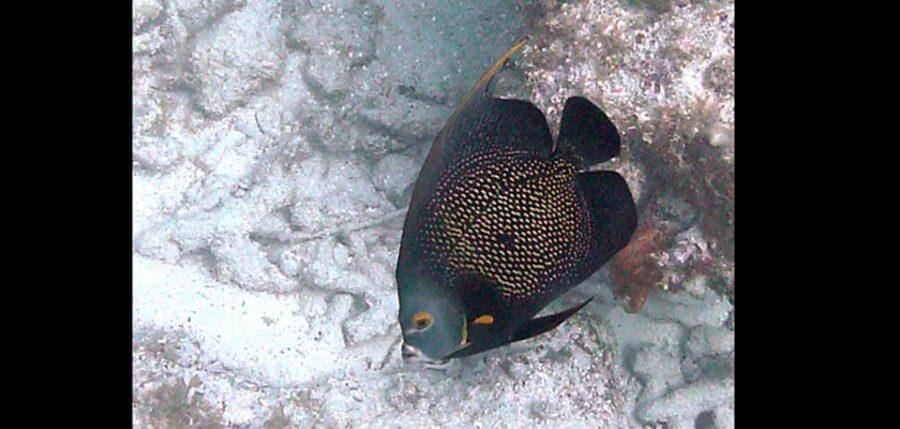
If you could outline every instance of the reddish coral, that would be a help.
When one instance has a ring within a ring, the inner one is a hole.
[[[668,245],[670,240],[662,230],[646,225],[638,228],[628,246],[620,252],[611,262],[609,266],[611,276],[613,292],[617,298],[626,300],[625,305],[626,311],[633,313],[640,311],[650,289],[662,280],[662,273],[656,263],[656,259],[652,257],[652,253],[665,249]]]

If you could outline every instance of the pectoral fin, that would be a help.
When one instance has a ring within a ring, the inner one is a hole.
[[[465,346],[445,357],[444,359],[450,359],[463,357],[479,353],[508,344],[534,337],[553,329],[573,315],[589,303],[594,298],[590,298],[584,302],[574,307],[559,313],[530,320],[516,331],[511,338],[506,339],[499,337],[495,337],[482,342]]]
[[[524,340],[542,334],[555,328],[580,310],[590,302],[594,298],[589,298],[588,300],[570,309],[554,314],[530,320],[518,329],[515,332],[510,342],[514,342]]]

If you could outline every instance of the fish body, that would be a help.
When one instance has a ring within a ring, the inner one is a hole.
[[[529,101],[493,98],[488,89],[491,80],[509,56],[525,44],[522,40],[495,63],[461,102],[436,138],[418,178],[405,221],[396,273],[400,306],[399,316],[404,338],[404,355],[439,361],[477,353],[541,334],[557,326],[591,300],[555,315],[533,318],[546,305],[590,276],[631,239],[637,220],[635,205],[625,180],[614,171],[587,172],[590,166],[618,155],[620,143],[617,129],[600,109],[584,98],[574,97],[566,101],[559,135],[555,146],[543,113]]]

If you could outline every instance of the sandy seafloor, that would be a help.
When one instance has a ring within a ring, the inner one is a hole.
[[[640,427],[734,427],[733,207],[734,119],[734,2],[672,1],[419,1],[135,0],[133,8],[133,415],[135,427]],[[558,329],[537,338],[458,361],[446,372],[405,367],[399,357],[396,286],[393,275],[405,207],[431,141],[463,94],[494,59],[525,34],[532,40],[498,78],[495,93],[533,100],[546,114],[554,131],[566,96],[583,94],[602,106],[623,133],[623,155],[609,166],[625,174],[638,202],[641,219],[630,262],[615,261],[550,307],[552,311],[595,295],[595,301]],[[643,308],[630,313],[626,294],[647,291]]]

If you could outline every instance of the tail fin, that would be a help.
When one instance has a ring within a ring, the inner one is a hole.
[[[584,97],[571,97],[566,102],[562,116],[560,130],[557,142],[557,153],[564,156],[570,156],[582,170],[594,165],[608,160],[618,155],[621,147],[619,131],[602,110]]]

